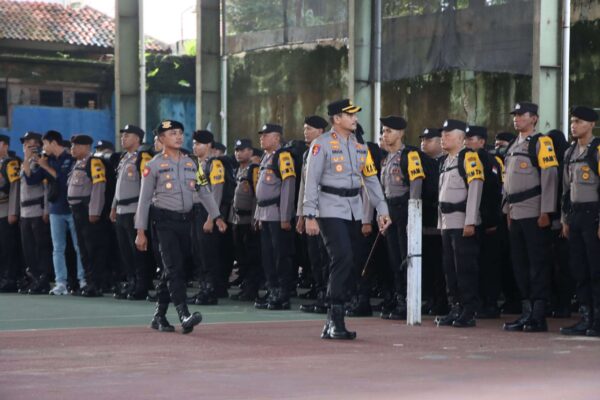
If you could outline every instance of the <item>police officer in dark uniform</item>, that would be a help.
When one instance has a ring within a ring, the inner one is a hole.
[[[233,243],[241,285],[241,291],[230,296],[232,300],[253,301],[257,298],[262,276],[262,268],[260,262],[260,237],[253,223],[253,217],[256,206],[255,186],[258,179],[259,165],[251,162],[253,153],[252,142],[248,139],[238,139],[235,143],[235,158],[239,165],[235,172],[236,182],[232,206],[230,210],[229,220],[232,230]]]
[[[560,332],[565,335],[577,335],[600,336],[600,233],[599,224],[600,202],[599,192],[600,188],[600,140],[593,137],[593,129],[599,116],[593,109],[583,106],[578,106],[571,109],[571,133],[576,142],[565,153],[565,164],[563,178],[563,187],[562,228],[563,236],[568,238],[571,270],[576,282],[576,291],[580,306],[581,319],[573,325],[561,328]]]
[[[10,292],[17,291],[17,279],[20,278],[19,264],[18,243],[16,240],[18,234],[19,204],[20,178],[20,163],[18,159],[9,154],[10,138],[5,135],[0,135],[0,292]]]
[[[21,242],[25,264],[32,280],[27,291],[28,294],[44,294],[49,292],[49,276],[52,270],[52,244],[50,234],[46,185],[43,181],[29,185],[24,177],[40,167],[33,155],[40,153],[43,145],[41,134],[34,132],[26,132],[20,140],[23,145],[24,161],[21,172],[20,197],[20,220]]]
[[[294,234],[292,230],[292,221],[294,214],[294,195],[296,184],[296,173],[292,156],[288,150],[280,150],[282,144],[283,128],[276,124],[265,124],[258,133],[260,137],[260,146],[265,152],[261,161],[256,190],[256,210],[254,218],[260,226],[261,250],[261,258],[267,286],[269,293],[266,302],[260,301],[254,304],[258,308],[272,310],[286,310],[290,308],[290,292],[292,288],[292,279],[293,271],[292,260],[294,241]]]
[[[425,175],[420,155],[416,149],[407,149],[403,142],[407,125],[406,120],[398,116],[389,116],[381,119],[383,137],[388,153],[382,163],[381,182],[392,220],[392,223],[386,234],[387,249],[394,277],[395,307],[389,314],[381,314],[381,318],[395,320],[406,319],[406,269],[403,264],[407,256],[408,199],[421,199],[422,186]],[[402,171],[402,164],[405,157],[408,167],[406,171]]]
[[[475,315],[478,303],[478,259],[480,249],[479,234],[481,219],[479,210],[485,177],[483,165],[477,152],[464,148],[464,142],[467,126],[465,122],[449,119],[443,123],[441,145],[448,154],[441,167],[439,182],[439,205],[438,228],[442,231],[443,259],[449,301],[452,307],[447,315],[436,319],[437,326],[472,327],[476,326]]]
[[[386,203],[377,176],[377,170],[366,145],[357,142],[354,132],[357,127],[357,113],[362,109],[352,104],[348,98],[328,104],[328,111],[333,128],[313,141],[307,161],[307,166],[303,208],[307,235],[315,236],[321,233],[330,258],[329,275],[327,297],[330,304],[327,320],[321,335],[325,339],[355,339],[356,333],[347,330],[344,321],[344,301],[347,300],[348,282],[352,272],[360,268],[355,265],[354,246],[360,236],[363,208],[361,190],[367,191],[371,205],[377,209],[380,232],[384,232],[391,224]]]
[[[80,289],[80,295],[87,297],[101,296],[101,275],[105,269],[108,244],[102,219],[108,217],[103,213],[105,202],[106,176],[105,166],[101,160],[91,155],[91,147],[93,140],[90,136],[81,134],[71,137],[71,152],[76,161],[67,183],[67,199],[73,215],[83,264],[86,276],[86,286]]]
[[[312,303],[300,305],[300,310],[304,312],[315,313],[327,313],[326,300],[326,286],[328,275],[328,268],[329,260],[326,249],[321,236],[312,236],[306,235],[305,242],[311,269],[316,295],[316,301]],[[303,162],[296,214],[297,218],[296,231],[301,235],[305,235],[305,225],[303,205],[306,176],[307,160],[309,153],[308,147],[303,155]],[[309,146],[317,137],[321,136],[328,125],[328,122],[320,116],[314,115],[305,118],[304,125],[304,135],[306,143]]]
[[[127,278],[127,288],[114,295],[118,298],[127,298],[133,300],[145,299],[148,294],[148,289],[151,281],[146,263],[145,254],[136,249],[135,242],[136,231],[134,227],[134,216],[138,205],[142,173],[146,163],[153,158],[149,151],[140,151],[140,146],[145,134],[142,129],[134,125],[129,124],[120,129],[121,139],[121,146],[124,152],[116,169],[117,175],[114,199],[112,200],[110,218],[115,224],[115,228],[121,260],[121,266]]]
[[[519,134],[507,150],[505,158],[504,201],[504,212],[508,215],[509,233],[511,253],[516,280],[519,287],[522,300],[522,315],[516,320],[504,324],[504,330],[513,331],[538,332],[547,331],[545,315],[547,302],[549,298],[549,265],[547,257],[550,222],[550,214],[556,211],[558,183],[558,163],[551,138],[535,133],[538,117],[538,107],[535,103],[522,102],[516,104],[512,112],[514,125]]]
[[[162,143],[163,151],[147,163],[144,169],[139,200],[135,218],[135,226],[137,233],[135,242],[139,251],[146,251],[148,244],[145,231],[148,227],[149,216],[152,212],[152,220],[158,241],[164,269],[157,290],[157,305],[151,328],[164,332],[171,332],[175,329],[168,321],[166,317],[169,302],[172,301],[177,311],[184,334],[192,332],[194,327],[201,322],[203,316],[198,312],[190,314],[186,302],[186,289],[183,263],[191,248],[191,233],[193,194],[201,183],[197,181],[197,167],[190,157],[180,151],[184,140],[184,127],[180,122],[172,120],[163,120],[156,129],[158,140]]]

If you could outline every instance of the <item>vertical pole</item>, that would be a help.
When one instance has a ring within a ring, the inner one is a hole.
[[[407,325],[421,325],[422,269],[422,200],[418,199],[410,199],[408,207],[408,240],[407,287]]]
[[[139,22],[139,34],[140,42],[139,47],[140,67],[139,71],[140,99],[140,127],[146,132],[146,73],[145,50],[144,22],[143,7],[144,0],[138,0],[138,4],[139,12],[138,10]]]
[[[196,83],[195,88],[195,129],[202,129],[202,66],[201,62],[202,42],[202,19],[201,15],[202,9],[201,4],[201,0],[196,0],[196,45],[195,68],[195,79]]]
[[[226,35],[226,0],[222,0],[221,5],[221,78],[221,110],[220,114],[221,118],[221,142],[227,146],[228,141],[227,122],[227,85],[228,81],[227,62]]]
[[[571,9],[571,0],[564,0],[563,5],[563,43],[562,66],[562,108],[561,112],[562,126],[562,130],[567,140],[569,139],[569,91],[570,59],[570,31]]]
[[[355,66],[355,35],[354,31],[355,19],[355,5],[354,0],[347,0],[348,14],[348,67],[347,65],[348,73],[348,98],[352,99],[354,98],[354,94]]]
[[[377,141],[375,140],[379,135],[380,128],[381,104],[381,58],[382,36],[382,7],[381,0],[373,0],[373,36],[372,64],[373,96],[373,123],[372,121],[373,131],[372,140]]]

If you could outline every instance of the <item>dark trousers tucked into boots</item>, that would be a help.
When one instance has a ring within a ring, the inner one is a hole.
[[[27,268],[36,281],[35,286],[45,288],[45,294],[47,294],[49,277],[53,270],[52,259],[52,244],[49,224],[44,222],[42,217],[23,217],[20,221],[21,245],[22,243],[24,261]]]
[[[272,291],[277,288],[282,298],[280,300],[283,302],[289,301],[289,292],[291,288],[293,275],[292,256],[294,252],[294,232],[282,230],[280,221],[261,221],[261,258],[268,289]]]

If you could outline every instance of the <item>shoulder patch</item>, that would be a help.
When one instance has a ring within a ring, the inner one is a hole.
[[[318,144],[314,144],[312,150],[312,155],[315,156],[319,154],[321,146]]]
[[[150,167],[146,166],[145,166],[142,172],[143,177],[147,177],[150,173],[151,171]]]
[[[92,184],[96,184],[106,182],[106,172],[104,164],[101,160],[93,157],[90,161],[91,165],[91,174]]]
[[[474,180],[479,180],[484,181],[484,170],[483,165],[481,161],[477,152],[469,151],[465,153],[464,165],[467,178],[467,184],[471,183]]]
[[[296,176],[293,159],[291,155],[288,151],[284,151],[279,154],[279,168],[282,181],[290,177],[294,177]]]
[[[558,166],[558,162],[553,145],[552,139],[549,137],[543,136],[539,138],[538,164],[541,169],[546,169]]]
[[[20,168],[19,161],[15,159],[8,161],[6,168],[7,175],[9,183],[12,183],[19,180],[20,178]]]
[[[367,155],[365,163],[362,172],[364,176],[368,177],[373,176],[377,174],[377,169],[375,165],[374,161],[369,150],[367,150]]]
[[[410,151],[408,154],[408,169],[409,181],[413,181],[417,179],[424,179],[425,175],[421,160],[418,151]]]
[[[223,165],[221,161],[217,159],[212,161],[210,171],[209,179],[211,185],[223,184],[225,181],[225,170]]]

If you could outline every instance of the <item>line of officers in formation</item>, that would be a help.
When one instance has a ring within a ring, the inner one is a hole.
[[[143,145],[144,130],[129,124],[120,131],[123,153],[116,154],[111,143],[100,143],[92,154],[92,137],[76,134],[68,144],[56,130],[43,135],[29,131],[22,137],[24,162],[9,152],[9,137],[0,136],[0,211],[1,291],[17,290],[17,281],[25,271],[21,293],[47,293],[54,264],[55,285],[50,294],[68,294],[65,260],[66,230],[70,230],[78,281],[71,285],[73,294],[99,297],[106,286],[114,288],[116,298],[146,299],[157,268],[156,309],[150,327],[167,333],[176,329],[165,319],[169,302],[174,304],[185,334],[203,320],[200,312],[189,312],[187,304],[212,305],[226,295],[230,276],[235,264],[241,290],[230,298],[254,302],[257,309],[289,310],[301,265],[302,279],[311,281],[311,288],[303,297],[315,300],[299,307],[304,312],[328,314],[320,337],[327,339],[354,339],[357,334],[346,329],[344,316],[370,316],[377,310],[383,319],[406,319],[406,284],[408,199],[422,199],[423,209],[424,312],[436,315],[437,326],[475,327],[477,318],[498,318],[502,312],[522,314],[516,320],[503,324],[506,331],[547,332],[546,316],[569,317],[575,293],[581,318],[573,325],[561,328],[561,334],[600,336],[600,250],[599,207],[600,140],[592,136],[598,113],[586,106],[571,109],[572,144],[567,144],[562,132],[536,133],[538,105],[526,102],[517,103],[511,113],[517,135],[506,132],[497,133],[493,149],[488,150],[488,129],[448,118],[441,127],[423,130],[420,149],[403,143],[408,122],[398,115],[381,118],[382,129],[378,144],[364,142],[356,114],[362,109],[346,98],[328,105],[329,120],[315,115],[305,118],[304,140],[284,143],[282,126],[268,123],[258,132],[261,150],[254,149],[249,139],[236,140],[234,157],[228,156],[208,130],[194,131],[192,153],[183,150],[184,126],[176,120],[163,120],[154,131],[154,146]],[[199,292],[190,298],[186,293],[186,282],[197,278]],[[18,252],[16,227],[20,225],[22,253]],[[61,199],[68,203],[68,211],[59,209]],[[371,305],[373,295],[383,299],[379,304]]]

